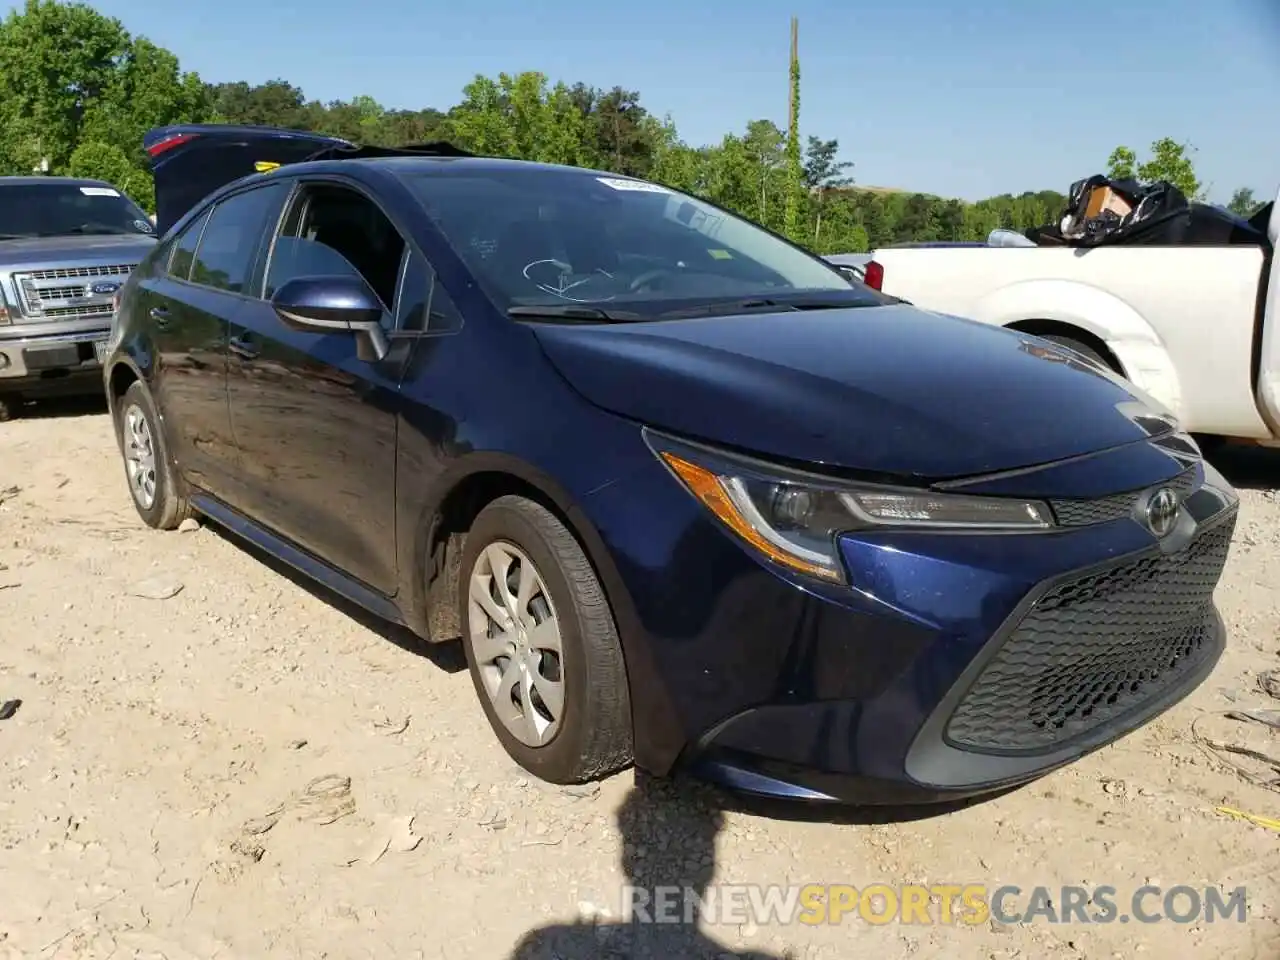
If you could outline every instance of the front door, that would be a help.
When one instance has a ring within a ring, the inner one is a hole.
[[[396,445],[400,376],[411,339],[394,339],[391,353],[380,362],[360,360],[355,338],[347,334],[324,335],[290,330],[279,321],[269,297],[287,281],[296,277],[347,274],[361,276],[380,297],[385,307],[384,329],[394,333],[394,309],[407,243],[377,205],[352,186],[331,182],[307,182],[294,194],[269,253],[262,295],[241,310],[231,328],[229,390],[232,424],[252,502],[250,514],[271,530],[386,596],[396,591],[395,522]]]

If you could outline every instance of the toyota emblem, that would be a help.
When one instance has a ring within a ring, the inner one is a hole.
[[[1147,525],[1155,536],[1163,537],[1172,531],[1177,521],[1179,513],[1179,498],[1175,491],[1166,487],[1158,490],[1150,497],[1146,509],[1146,515]]]

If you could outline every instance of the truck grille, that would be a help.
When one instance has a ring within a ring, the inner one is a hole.
[[[13,273],[13,281],[20,298],[21,308],[27,319],[34,322],[70,319],[111,318],[114,291],[99,293],[93,291],[94,285],[101,282],[124,283],[134,268],[133,264],[110,265],[48,269]]]
[[[1085,500],[1052,500],[1051,506],[1059,524],[1063,526],[1082,526],[1103,523],[1129,516],[1143,490],[1100,498]],[[1192,467],[1165,484],[1179,494],[1180,499],[1185,499],[1196,487],[1198,480],[1198,467]]]
[[[1224,567],[1236,521],[1234,515],[1199,534],[1182,552],[1168,555],[1151,553],[1054,587],[1034,604],[958,704],[948,723],[947,737],[958,746],[982,752],[1046,751],[1086,733],[1174,687],[1214,650],[1212,596]]]

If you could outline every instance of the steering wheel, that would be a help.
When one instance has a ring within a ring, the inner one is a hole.
[[[637,292],[655,279],[672,273],[671,269],[663,268],[655,268],[643,272],[632,280],[628,285],[629,292]]]

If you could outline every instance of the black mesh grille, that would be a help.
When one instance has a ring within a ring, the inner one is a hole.
[[[1172,555],[1152,554],[1054,587],[1033,606],[959,703],[949,722],[947,736],[958,746],[997,752],[1047,749],[1082,734],[1159,695],[1177,682],[1212,650],[1213,593],[1225,564],[1235,523],[1234,516],[1197,536],[1184,550]]]
[[[1133,509],[1142,491],[1136,491],[1102,498],[1086,500],[1052,500],[1051,505],[1059,524],[1065,526],[1082,526],[1107,522],[1128,516]],[[1198,475],[1197,469],[1193,467],[1176,477],[1166,485],[1175,490],[1183,499],[1195,489]]]

